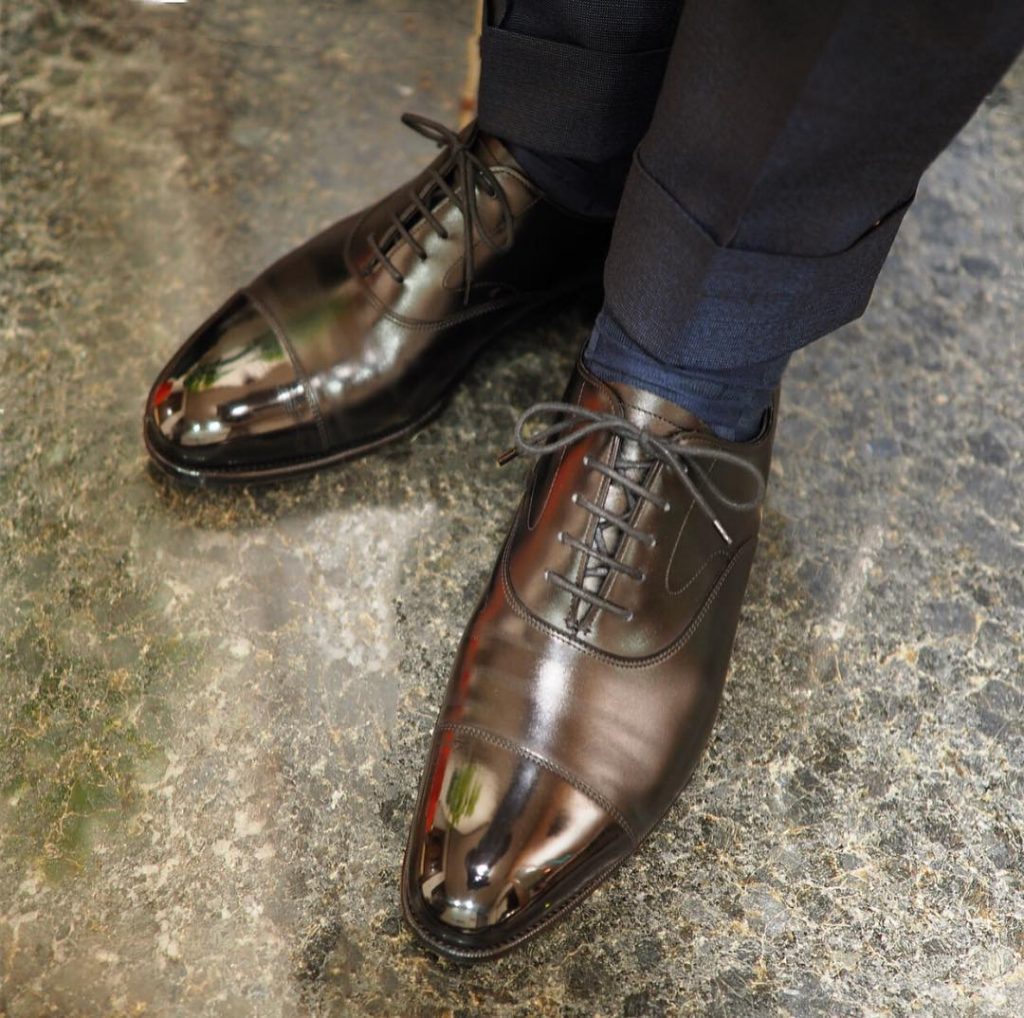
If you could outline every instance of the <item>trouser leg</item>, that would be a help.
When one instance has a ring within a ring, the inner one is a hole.
[[[611,365],[624,380],[664,390],[681,370],[722,382],[750,371],[764,382],[765,365],[784,365],[788,354],[860,315],[922,173],[964,124],[1024,46],[1024,5],[1017,0],[902,0],[818,0],[688,0],[683,9],[652,122],[637,150],[620,206],[605,275],[606,303],[586,356],[596,364]]]
[[[481,38],[481,75],[478,100],[479,126],[503,140],[535,181],[555,200],[583,214],[611,216],[616,211],[635,148],[651,120],[683,0],[512,0],[502,3],[491,0]]]

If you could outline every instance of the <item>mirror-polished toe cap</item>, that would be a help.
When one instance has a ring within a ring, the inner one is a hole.
[[[286,462],[321,453],[322,441],[305,390],[292,361],[266,320],[244,295],[237,295],[190,337],[157,378],[147,400],[144,428],[148,447],[161,466],[181,474],[237,470]]]
[[[539,930],[559,916],[562,906],[587,889],[633,849],[631,840],[605,809],[540,760],[478,733],[446,730],[438,738],[406,855],[402,895],[406,916],[418,936],[439,953],[465,960],[496,956]]]

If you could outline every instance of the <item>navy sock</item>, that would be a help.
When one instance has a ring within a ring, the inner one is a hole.
[[[686,408],[702,420],[717,436],[730,441],[742,442],[757,437],[774,390],[779,383],[789,359],[789,354],[760,363],[736,368],[718,369],[699,368],[666,364],[653,357],[631,339],[609,315],[603,312],[599,315],[584,351],[584,362],[595,375],[605,381],[620,381],[656,394]]]

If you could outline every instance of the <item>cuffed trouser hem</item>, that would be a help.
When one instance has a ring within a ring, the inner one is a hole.
[[[668,48],[624,54],[590,50],[486,25],[481,36],[481,75],[478,97],[478,119],[481,127],[505,141],[536,151],[596,162],[633,150],[649,124],[668,58]]]
[[[911,201],[894,209],[850,247],[838,253],[812,256],[742,250],[720,245],[646,170],[637,152],[618,213],[610,254],[605,269],[605,308],[631,338],[654,357],[667,363],[715,369],[749,366],[792,352],[861,315],[869,302],[874,283]]]

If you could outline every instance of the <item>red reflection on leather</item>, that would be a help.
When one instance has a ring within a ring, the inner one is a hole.
[[[173,387],[170,381],[164,380],[157,388],[153,397],[153,403],[154,407],[160,407],[167,399],[170,395]]]

